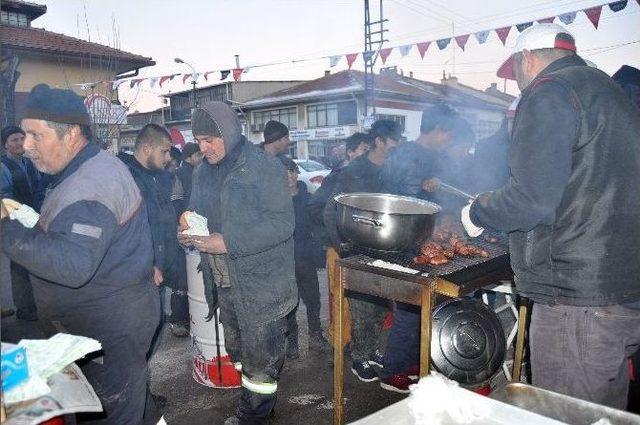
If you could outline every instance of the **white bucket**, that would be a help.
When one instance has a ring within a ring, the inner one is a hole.
[[[224,336],[222,323],[218,323],[218,342],[220,353],[220,360],[217,359],[218,351],[216,345],[216,339],[215,318],[206,321],[209,312],[209,308],[206,300],[202,273],[198,271],[201,258],[197,251],[186,251],[186,258],[188,289],[188,298],[190,318],[190,328],[194,353],[193,364],[193,377],[199,383],[206,386],[218,388],[238,388],[241,383],[241,377],[234,367],[224,345]],[[219,316],[219,311],[215,313]]]

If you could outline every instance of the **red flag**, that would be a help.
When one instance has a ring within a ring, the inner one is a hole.
[[[463,35],[455,37],[456,42],[460,48],[464,51],[464,48],[468,40],[470,35],[468,34],[464,35]]]
[[[393,48],[385,48],[380,50],[380,56],[383,64],[385,64],[385,63]]]
[[[553,22],[555,19],[555,17],[547,17],[549,18],[540,19],[539,18],[538,23],[553,23]]]
[[[170,81],[171,80],[174,78],[175,74],[172,75],[162,76],[159,81],[159,85],[161,88],[163,84],[168,80]]]
[[[233,77],[235,81],[240,81],[242,72],[243,72],[243,68],[236,68],[232,70],[233,74]]]
[[[602,9],[602,5],[598,6],[583,10],[588,19],[589,19],[596,29],[598,28],[598,25]]]
[[[205,72],[204,75],[205,81],[208,81],[208,75],[216,71],[207,71],[209,72]]]
[[[420,54],[421,58],[424,59],[424,56],[427,50],[431,43],[429,40],[428,42],[424,42],[418,43],[416,45]]]
[[[509,26],[510,27],[506,27],[495,29],[497,35],[504,45],[506,45],[506,40],[510,31],[511,27]]]
[[[183,85],[190,76],[191,78],[191,74],[184,74],[182,79]]]
[[[139,78],[137,79],[132,79],[130,82],[130,88],[133,88],[135,86],[141,84],[139,83],[145,80],[145,78]]]
[[[346,56],[348,67],[350,70],[358,55],[358,53],[353,53],[351,54],[347,54]]]

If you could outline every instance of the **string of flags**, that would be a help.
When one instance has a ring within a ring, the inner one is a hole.
[[[440,51],[446,49],[451,43],[452,38],[459,48],[464,51],[471,36],[481,45],[486,43],[493,31],[504,46],[507,38],[513,28],[520,32],[537,23],[551,23],[558,19],[563,25],[571,25],[579,13],[583,13],[597,30],[603,7],[607,6],[613,12],[619,12],[626,8],[629,0],[620,0],[592,7],[569,12],[508,26],[459,35],[446,38],[385,48],[375,51],[359,52],[290,61],[249,66],[242,68],[236,68],[184,74],[180,73],[154,77],[123,79],[112,81],[103,81],[78,84],[84,90],[92,89],[100,85],[110,85],[112,90],[116,90],[125,83],[132,89],[138,86],[144,82],[148,82],[150,88],[155,88],[157,84],[161,89],[164,84],[170,82],[177,78],[184,84],[197,82],[201,78],[208,82],[212,74],[219,74],[219,80],[224,81],[231,75],[235,81],[241,81],[242,75],[247,73],[250,69],[294,62],[303,62],[321,59],[329,59],[329,65],[332,69],[344,58],[350,70],[360,55],[366,61],[378,53],[384,65],[393,51],[397,51],[402,58],[406,57],[415,46],[422,60],[430,47],[434,43]],[[636,1],[640,7],[640,0]]]

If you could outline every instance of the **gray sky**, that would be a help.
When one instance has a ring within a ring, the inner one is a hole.
[[[141,77],[190,72],[188,67],[172,62],[178,56],[191,63],[197,72],[230,68],[234,67],[234,54],[239,54],[243,66],[363,51],[363,0],[182,0],[30,0],[48,5],[48,13],[35,21],[34,26],[113,46],[117,38],[121,49],[153,58],[158,65],[141,70]],[[594,6],[603,3],[597,0],[449,0],[384,0],[384,17],[388,20],[387,47],[449,37],[454,32],[458,35],[515,24]],[[509,54],[519,32],[513,28],[504,48],[494,32],[482,46],[471,36],[463,53],[453,42],[441,52],[433,43],[422,60],[415,48],[403,59],[395,49],[385,65],[396,65],[406,73],[413,71],[414,77],[439,82],[443,70],[458,77],[461,83],[484,89],[492,82],[502,83],[495,75],[496,68]],[[597,31],[582,12],[568,28],[576,38],[579,53],[611,75],[624,63],[640,68],[640,6],[636,0],[629,0],[627,8],[615,14],[605,5]],[[319,78],[329,66],[329,59],[252,69],[242,76],[244,80],[282,80]],[[159,89],[144,84],[138,89],[120,88],[121,99],[133,110],[145,111],[159,107]],[[180,80],[163,86],[162,93],[190,88]],[[378,0],[371,0],[374,21],[378,16]],[[507,90],[512,93],[518,92],[514,82],[507,82]],[[344,59],[331,72],[348,68]],[[361,56],[352,69],[364,69]],[[219,78],[215,73],[209,81]]]

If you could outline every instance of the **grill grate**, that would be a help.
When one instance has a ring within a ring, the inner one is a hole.
[[[469,243],[489,251],[490,257],[486,258],[473,256],[469,257],[463,256],[456,254],[447,264],[436,266],[414,264],[413,259],[418,253],[408,252],[398,252],[380,251],[354,245],[349,247],[349,252],[353,254],[360,254],[374,259],[378,259],[413,269],[418,270],[423,273],[427,273],[431,276],[442,276],[449,275],[480,264],[488,262],[496,258],[504,256],[508,253],[508,246],[505,237],[498,237],[497,243],[490,243],[481,238],[470,240]]]

